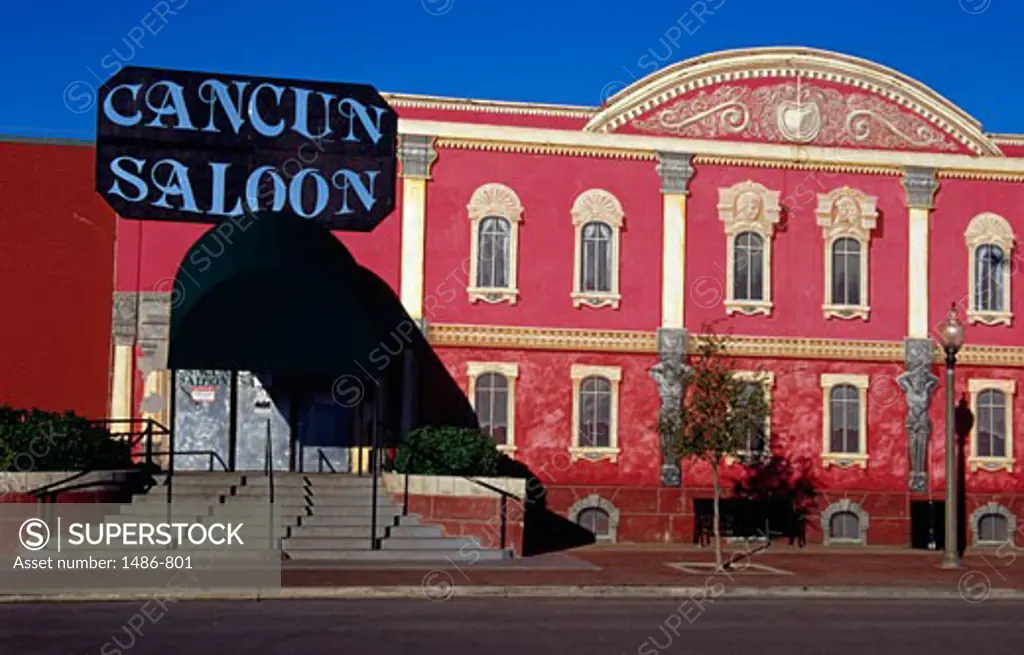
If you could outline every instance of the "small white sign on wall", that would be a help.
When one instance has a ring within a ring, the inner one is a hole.
[[[212,386],[196,386],[191,389],[190,395],[193,402],[205,404],[214,402],[216,399],[216,387]]]

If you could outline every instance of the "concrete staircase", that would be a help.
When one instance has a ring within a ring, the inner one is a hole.
[[[473,537],[443,537],[440,527],[424,525],[418,515],[402,516],[402,510],[382,490],[378,490],[376,537],[381,545],[378,551],[371,547],[372,478],[345,474],[297,473],[274,473],[275,514],[280,530],[283,556],[285,560],[340,561],[439,562],[493,561],[511,558],[511,551],[484,548]],[[171,488],[173,504],[172,515],[176,520],[211,522],[228,515],[235,518],[241,515],[252,525],[267,525],[270,520],[269,504],[270,490],[269,479],[260,473],[180,473],[174,475]],[[135,520],[143,516],[157,518],[167,516],[167,480],[162,475],[148,493],[134,496],[131,504],[123,506],[119,515],[110,520]]]

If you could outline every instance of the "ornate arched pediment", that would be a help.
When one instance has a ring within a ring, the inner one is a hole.
[[[603,221],[613,227],[621,227],[624,214],[621,204],[615,196],[609,192],[601,189],[591,189],[580,194],[575,201],[571,211],[574,224],[579,225],[593,221]]]
[[[909,150],[1003,156],[997,145],[983,132],[978,121],[923,84],[886,67],[846,55],[805,48],[764,48],[721,52],[680,62],[642,79],[610,98],[608,105],[588,122],[586,131],[643,133],[697,139],[722,139],[860,148]]]
[[[735,234],[746,231],[754,231],[769,239],[773,228],[780,220],[780,191],[773,191],[754,181],[745,181],[727,188],[719,189],[719,218],[724,222],[727,234]]]
[[[819,194],[816,213],[818,225],[824,228],[823,237],[828,240],[842,236],[851,236],[865,242],[869,240],[871,231],[877,225],[877,198],[845,185],[826,194]]]
[[[966,240],[968,247],[973,249],[982,244],[992,244],[1000,246],[1007,254],[1012,250],[1014,243],[1014,236],[1012,228],[1005,218],[993,213],[987,212],[978,215],[971,220],[965,233]]]
[[[467,208],[471,220],[479,220],[486,217],[493,216],[501,217],[513,222],[517,222],[521,219],[523,208],[519,198],[511,188],[499,183],[489,183],[481,186],[473,193]]]

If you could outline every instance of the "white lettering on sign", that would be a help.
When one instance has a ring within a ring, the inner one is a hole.
[[[216,78],[207,78],[195,86],[186,87],[169,80],[156,80],[145,86],[141,84],[121,84],[110,90],[102,105],[103,116],[110,122],[123,127],[142,126],[192,132],[199,130],[219,134],[227,131],[240,136],[247,121],[257,133],[268,138],[278,137],[287,129],[309,139],[319,139],[332,134],[331,117],[341,118],[339,136],[345,142],[354,142],[366,139],[376,145],[383,136],[382,120],[387,112],[387,108],[361,102],[351,97],[340,98],[327,92],[293,86],[282,86],[266,82],[253,86],[246,81],[236,80],[228,84]],[[208,106],[208,119],[204,125],[197,127],[190,112],[190,101]],[[310,125],[312,115],[318,116],[318,124]],[[310,113],[311,105],[318,109]],[[282,116],[287,111],[291,116]]]
[[[377,201],[375,186],[379,171],[356,171],[344,169],[327,174],[316,168],[303,168],[286,180],[283,174],[273,166],[261,166],[250,172],[245,183],[245,201],[249,209],[256,210],[267,207],[275,211],[287,210],[301,217],[310,218],[323,212],[333,197],[336,216],[348,215],[360,208],[366,211],[372,210]],[[151,162],[145,159],[120,155],[109,163],[114,180],[107,192],[134,203],[147,202],[155,207],[175,210],[185,214],[220,216],[240,216],[243,212],[239,197],[228,197],[225,179],[231,163],[208,162],[210,184],[208,197],[198,197],[193,189],[192,176],[195,170],[174,159],[166,158]]]

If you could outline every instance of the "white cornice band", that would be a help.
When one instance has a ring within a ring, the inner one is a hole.
[[[1024,158],[996,157],[976,157],[967,155],[923,152],[893,151],[692,139],[628,134],[611,134],[553,129],[405,119],[399,118],[399,133],[432,136],[446,139],[560,147],[598,148],[626,153],[638,151],[652,153],[660,152],[795,162],[893,167],[929,167],[944,171],[960,171],[986,173],[1024,174]]]

